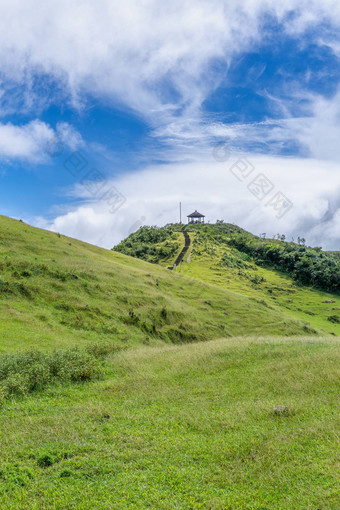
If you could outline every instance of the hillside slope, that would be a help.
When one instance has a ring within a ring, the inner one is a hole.
[[[261,239],[236,226],[228,224],[205,225],[195,224],[185,228],[191,239],[191,246],[187,255],[175,272],[255,300],[260,300],[275,309],[303,321],[308,322],[310,326],[331,334],[340,335],[340,297],[338,291],[327,292],[326,289],[338,289],[340,280],[340,261],[335,255],[294,243],[289,243],[271,239]],[[161,229],[143,227],[116,247],[117,251],[168,267],[173,264],[184,243],[181,225],[170,225]]]
[[[106,250],[53,233],[34,228],[16,220],[0,217],[0,310],[1,338],[0,349],[4,351],[35,346],[46,348],[103,341],[115,342],[119,345],[143,344],[159,342],[183,343],[236,335],[279,335],[314,334],[317,328],[308,325],[307,321],[296,320],[290,310],[282,310],[264,300],[262,296],[244,296],[211,281],[200,282],[181,274],[176,274],[159,265],[155,265],[118,253]]]

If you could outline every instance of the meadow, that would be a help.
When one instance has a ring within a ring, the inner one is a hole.
[[[274,335],[323,334],[306,320],[297,319],[289,310],[273,306],[260,294],[254,299],[232,289],[170,272],[167,268],[118,253],[96,247],[58,234],[33,228],[19,221],[0,216],[0,321],[2,334],[0,353],[30,348],[62,348],[74,345],[81,346],[99,342],[113,341],[120,346],[163,343],[182,343],[208,340],[225,336],[236,336],[248,334]]]
[[[329,313],[337,315],[338,295],[299,285],[282,272],[258,266],[231,247],[222,245],[191,232],[191,259],[172,272],[167,269],[182,247],[183,235],[176,230],[171,240],[163,236],[151,257],[164,256],[157,264],[113,251],[104,250],[54,233],[35,229],[19,221],[0,217],[0,452],[0,508],[26,510],[120,509],[289,510],[332,510],[340,508],[338,484],[339,378],[339,325],[328,320]],[[286,406],[288,411],[275,413],[276,406]]]
[[[192,242],[188,255],[174,271],[178,275],[182,275],[209,285],[217,289],[223,289],[240,296],[249,298],[253,302],[264,302],[269,309],[282,312],[304,323],[307,328],[314,329],[314,333],[340,335],[340,298],[338,292],[329,292],[312,285],[303,284],[293,276],[294,270],[289,266],[284,270],[283,262],[276,267],[263,260],[259,263],[259,256],[255,258],[249,255],[250,247],[259,243],[261,250],[265,244],[274,254],[287,251],[289,258],[301,258],[301,264],[310,267],[311,262],[320,258],[326,267],[327,280],[334,281],[330,286],[334,288],[339,277],[337,252],[328,253],[291,243],[270,239],[260,239],[234,225],[228,224],[194,224],[186,227]],[[120,252],[168,267],[173,264],[183,245],[182,225],[171,225],[160,229],[144,227],[125,240],[116,247]],[[315,275],[323,272],[317,265],[314,269]],[[246,246],[246,251],[239,250],[234,245]],[[275,334],[275,321],[273,321],[273,328],[269,335]],[[154,245],[153,240],[158,235],[158,244]],[[307,251],[309,258],[305,257]],[[252,327],[248,322],[248,328]]]
[[[173,509],[288,509],[339,509],[338,475],[339,387],[339,339],[309,338],[232,338],[179,346],[142,347],[114,353],[106,358],[103,375],[93,382],[56,384],[24,397],[17,397],[5,404],[0,413],[1,468],[0,483],[0,507],[11,509]],[[276,416],[272,410],[278,405],[287,405],[288,413]]]

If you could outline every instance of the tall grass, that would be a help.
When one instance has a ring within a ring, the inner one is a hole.
[[[58,382],[75,382],[91,380],[100,376],[102,372],[102,365],[100,362],[100,358],[107,354],[107,350],[97,349],[93,346],[86,350],[81,350],[76,348],[64,350],[58,350],[48,353],[37,350],[31,350],[26,352],[11,354],[7,354],[0,357],[0,404],[6,399],[15,395],[25,395],[36,390],[42,389],[51,384]]]

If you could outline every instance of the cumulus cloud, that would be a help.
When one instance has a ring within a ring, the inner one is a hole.
[[[67,146],[73,149],[83,144],[80,134],[70,125],[66,123],[58,124],[56,130],[44,122],[39,120],[35,120],[23,125],[15,125],[11,123],[0,123],[0,159],[12,159],[27,160],[34,163],[38,163],[47,158],[48,152],[49,144],[58,139]]]
[[[340,241],[340,234],[338,229],[340,205],[336,200],[335,189],[340,189],[340,165],[330,164],[325,168],[324,162],[316,160],[247,155],[247,159],[254,169],[249,179],[239,181],[231,170],[233,166],[242,156],[233,155],[227,162],[216,162],[211,159],[201,163],[161,166],[122,176],[113,183],[128,200],[115,214],[111,214],[105,201],[93,199],[65,214],[60,215],[50,222],[36,221],[37,225],[108,248],[114,245],[142,224],[161,225],[179,220],[179,202],[182,201],[184,216],[197,209],[204,213],[212,223],[221,218],[228,222],[235,223],[257,234],[266,232],[269,237],[277,233],[286,234],[288,238],[300,236],[305,237],[310,244],[321,245],[325,248],[334,248]],[[268,196],[260,202],[251,192],[248,187],[253,179],[263,173],[275,187]],[[277,192],[282,192],[294,205],[281,219],[277,219],[277,211],[268,203]],[[323,224],[319,229],[314,226]]]
[[[4,124],[0,124],[0,157],[5,158],[13,158],[26,159],[36,161],[40,156],[42,146],[48,142],[53,136],[53,130],[48,125],[43,122],[37,120],[22,126],[16,126],[10,123]]]
[[[61,89],[76,107],[81,107],[88,94],[133,110],[144,117],[154,129],[154,135],[186,150],[196,142],[203,143],[210,141],[210,121],[202,118],[202,104],[225,78],[232,58],[256,47],[268,34],[270,23],[266,26],[265,19],[274,18],[281,24],[281,30],[296,36],[318,25],[318,34],[314,44],[325,45],[325,41],[334,48],[340,45],[340,39],[337,35],[340,22],[340,8],[337,0],[287,0],[281,3],[274,0],[247,0],[241,3],[236,0],[225,2],[218,0],[172,0],[168,2],[131,0],[126,3],[113,0],[50,0],[42,5],[38,0],[3,0],[0,4],[0,64],[3,94],[15,84],[25,87],[31,107],[38,101],[40,108],[45,89],[50,96],[52,87],[59,101]],[[272,131],[277,136],[291,135],[293,128],[299,129],[299,122],[283,128]],[[310,134],[301,133],[301,144],[305,143]],[[34,89],[47,80],[50,86]],[[241,125],[238,129],[248,129]]]
[[[326,160],[340,161],[340,147],[339,143],[340,135],[340,90],[336,95],[330,99],[318,96],[313,98],[310,104],[311,113],[308,117],[287,120],[285,125],[290,131],[290,137],[298,141],[302,146],[306,148],[309,154],[313,157]]]

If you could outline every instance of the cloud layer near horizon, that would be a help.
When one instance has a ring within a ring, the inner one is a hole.
[[[239,159],[235,156],[226,162],[218,162],[210,160],[203,163],[155,167],[131,174],[127,174],[112,183],[126,196],[127,202],[114,214],[110,214],[106,202],[87,198],[83,205],[57,217],[51,222],[41,220],[37,222],[39,226],[74,237],[82,239],[90,243],[110,248],[143,224],[158,225],[179,221],[179,202],[182,201],[183,221],[187,221],[185,216],[198,207],[206,216],[208,221],[214,222],[218,219],[223,219],[227,222],[234,223],[257,234],[266,232],[269,238],[277,233],[286,234],[288,238],[300,236],[307,237],[308,242],[315,245],[322,244],[324,248],[333,249],[337,247],[340,223],[339,204],[337,192],[340,188],[340,166],[332,163],[325,170],[323,161],[294,158],[279,158],[264,156],[252,156],[250,162],[254,168],[252,177],[241,182],[237,179],[230,169]],[[248,190],[248,184],[261,172],[276,186],[271,193],[261,202]],[[274,208],[266,205],[277,191],[284,193],[293,202],[293,207],[278,221]],[[78,186],[75,193],[86,195]],[[183,198],[183,189],[189,190]],[[292,181],[292,173],[296,177]]]

